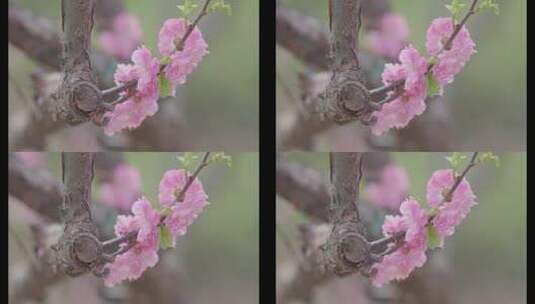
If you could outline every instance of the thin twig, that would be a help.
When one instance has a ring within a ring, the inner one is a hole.
[[[456,190],[470,169],[476,165],[478,163],[476,162],[477,158],[478,152],[474,152],[471,159],[469,163],[462,173],[458,176],[456,176],[454,184],[450,190],[449,190],[445,196],[445,201],[449,202],[451,199],[455,190]]]

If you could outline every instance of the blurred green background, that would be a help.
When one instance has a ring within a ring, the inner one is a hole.
[[[467,26],[476,45],[477,52],[464,69],[456,78],[454,82],[445,88],[445,94],[452,111],[455,128],[460,145],[455,149],[478,150],[521,151],[526,149],[526,81],[527,77],[526,62],[526,0],[505,1],[497,0],[501,13],[497,16],[489,11],[471,16]],[[409,41],[415,45],[421,53],[425,51],[425,33],[432,20],[449,14],[444,5],[452,2],[444,0],[392,0],[393,10],[400,13],[406,17],[410,30]],[[277,47],[277,69],[278,77],[290,86],[296,97],[300,95],[297,85],[297,74],[306,68],[281,48]],[[318,18],[326,24],[328,19],[328,1],[318,1],[313,6],[309,0],[284,0],[287,6],[295,8],[304,13]],[[279,109],[287,108],[290,102],[278,82],[277,87],[277,105]],[[361,41],[365,40],[365,32],[361,37]]]
[[[194,72],[189,76],[186,84],[178,87],[178,94],[184,105],[184,115],[191,133],[186,150],[211,150],[254,151],[258,149],[259,51],[258,47],[259,17],[258,1],[240,0],[225,0],[232,5],[231,17],[221,12],[204,17],[199,26],[208,44],[209,53]],[[138,17],[143,31],[142,41],[154,54],[158,54],[157,43],[157,35],[165,19],[178,17],[179,10],[175,6],[182,4],[181,0],[137,1],[125,0],[128,11]],[[22,89],[29,98],[32,94],[29,76],[36,68],[35,63],[30,61],[14,47],[9,44],[9,75]],[[39,15],[49,17],[57,26],[60,31],[60,1],[47,1],[15,0],[14,3],[30,10]],[[9,100],[10,118],[15,119],[13,113],[17,110],[27,106],[14,91],[10,90]],[[98,33],[93,31],[94,42],[93,47],[98,48]],[[55,147],[51,147],[51,151],[62,151]],[[17,124],[10,119],[10,125]],[[176,102],[171,99],[164,102]]]
[[[180,290],[187,291],[188,303],[256,303],[258,298],[259,252],[259,232],[258,217],[259,213],[258,190],[258,153],[231,154],[233,161],[231,168],[221,165],[211,165],[202,171],[199,177],[209,198],[210,204],[189,228],[187,234],[178,239],[176,248],[170,250],[186,278],[185,282],[178,282]],[[158,186],[161,178],[167,170],[178,168],[180,163],[175,159],[180,153],[125,153],[126,162],[140,170],[143,183],[143,194],[153,203],[158,202]],[[19,209],[10,208],[10,227],[28,246],[31,239],[27,225],[14,212]],[[26,259],[14,237],[9,237],[10,272],[14,271],[15,264]],[[48,153],[48,167],[59,180],[60,176],[60,153]],[[112,228],[115,223],[115,217],[111,216],[105,227],[100,227],[101,231]],[[95,181],[93,189],[98,198],[98,181]],[[17,273],[11,273],[11,279]]]
[[[478,203],[463,222],[456,230],[455,234],[446,240],[445,250],[454,278],[454,289],[450,293],[456,297],[455,303],[526,303],[526,235],[526,203],[526,153],[505,153],[499,154],[501,162],[499,168],[492,165],[477,166],[469,172],[468,179],[477,198]],[[449,163],[444,159],[450,154],[440,153],[391,153],[396,164],[405,168],[410,178],[410,194],[420,201],[425,201],[425,187],[428,179],[435,170],[449,167]],[[295,259],[284,239],[289,239],[294,248],[300,249],[297,227],[300,223],[308,222],[307,218],[298,213],[281,198],[277,198],[277,266]],[[294,153],[284,154],[291,160],[319,170],[327,180],[329,160],[327,153]],[[339,283],[351,285],[356,276]],[[328,299],[337,302],[336,298]]]

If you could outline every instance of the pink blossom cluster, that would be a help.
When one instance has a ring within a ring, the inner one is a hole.
[[[132,207],[132,216],[122,215],[118,216],[115,228],[115,232],[117,236],[123,237],[131,232],[138,231],[136,239],[136,244],[126,252],[116,256],[113,262],[107,265],[109,272],[104,281],[106,286],[111,287],[120,282],[126,280],[135,280],[139,278],[145,270],[156,265],[159,259],[157,252],[159,245],[158,227],[160,220],[160,216],[159,212],[153,209],[150,203],[147,199],[143,198],[134,203]],[[121,244],[122,247],[128,244]]]
[[[160,241],[160,229],[164,228],[168,229],[172,237],[171,246],[175,247],[177,237],[184,235],[188,226],[192,224],[208,204],[207,196],[200,181],[196,178],[192,181],[187,190],[183,193],[189,179],[186,170],[170,170],[165,173],[160,182],[159,191],[159,200],[164,209],[160,211],[156,210],[146,198],[138,199],[132,206],[132,215],[119,215],[115,227],[115,234],[119,237],[123,237],[132,232],[137,231],[136,241],[134,246],[125,252],[116,256],[113,262],[106,265],[109,272],[105,279],[105,284],[110,287],[125,280],[137,280],[145,270],[156,265],[158,261],[158,252]],[[124,242],[121,247],[128,246]]]
[[[129,94],[129,98],[125,101],[116,105],[113,111],[106,113],[104,117],[107,121],[104,130],[106,134],[111,135],[125,128],[129,129],[136,128],[141,124],[144,119],[155,114],[158,109],[158,105],[157,101],[159,96],[158,85],[158,75],[160,67],[158,59],[152,57],[151,51],[143,46],[132,52],[132,58],[133,64],[119,64],[114,77],[117,85],[124,85],[132,81],[137,81],[136,88],[120,94],[123,95]]]
[[[394,13],[388,13],[383,16],[379,22],[377,29],[369,31],[367,38],[370,49],[376,54],[390,58],[396,58],[401,50],[404,46],[409,35],[409,28],[405,17],[402,15]]]
[[[427,184],[427,196],[428,208],[424,208],[413,198],[409,198],[400,205],[400,215],[386,215],[383,227],[383,233],[386,238],[399,233],[405,233],[401,245],[391,253],[384,256],[380,262],[373,265],[374,275],[372,283],[378,287],[393,280],[399,280],[407,278],[414,269],[421,266],[425,263],[429,228],[434,229],[438,235],[439,247],[443,247],[445,237],[450,236],[454,233],[456,226],[460,224],[475,204],[475,197],[468,182],[463,178],[460,183],[449,198],[449,194],[455,183],[455,174],[453,170],[439,170],[434,172]],[[389,244],[391,248],[399,244]]]
[[[442,94],[444,86],[453,81],[455,75],[460,72],[475,51],[475,45],[464,25],[450,45],[445,45],[454,30],[454,21],[450,18],[437,18],[431,24],[427,32],[426,46],[430,57],[429,61],[423,56],[411,45],[404,48],[399,55],[400,64],[386,64],[383,74],[383,85],[389,85],[397,81],[405,81],[402,92],[390,92],[389,95],[399,94],[394,100],[383,105],[380,110],[373,113],[376,121],[371,131],[376,135],[380,135],[392,128],[403,128],[414,118],[423,113],[426,107],[425,102],[428,91],[428,82],[430,78],[437,82],[438,94]],[[427,71],[431,67],[431,74]]]
[[[181,194],[188,180],[187,172],[184,170],[171,170],[166,172],[161,181],[159,187],[159,198],[161,205],[170,208],[170,213],[164,221],[164,225],[168,228],[172,236],[172,242],[171,247],[175,246],[177,237],[185,234],[189,225],[191,225],[208,204],[207,196],[200,181],[196,178],[189,187],[185,193]]]
[[[402,246],[393,252],[383,257],[382,261],[373,266],[375,274],[371,282],[376,286],[380,286],[392,280],[399,280],[407,278],[410,273],[417,267],[422,267],[427,258],[425,253],[427,246],[426,225],[428,221],[428,215],[414,198],[409,198],[400,205],[400,215],[395,216],[391,215],[386,216],[383,226],[383,234],[388,237],[401,232],[405,232],[405,235]],[[389,246],[397,246],[393,244]]]
[[[113,169],[110,179],[102,184],[100,190],[100,198],[103,203],[107,205],[118,209],[122,211],[130,210],[132,204],[141,192],[142,181],[140,173],[135,167],[125,164],[121,164]]]
[[[427,200],[430,207],[437,209],[437,215],[433,218],[432,223],[437,232],[440,239],[440,246],[443,247],[444,238],[452,235],[455,231],[455,227],[461,223],[468,214],[473,206],[477,204],[475,200],[476,198],[467,179],[463,179],[450,197],[446,197],[448,191],[453,187],[455,180],[455,174],[453,170],[438,170],[432,176],[427,185]]]
[[[100,43],[104,51],[111,55],[123,60],[127,59],[140,43],[142,33],[140,25],[137,17],[126,12],[123,12],[116,15],[113,20],[109,30],[102,32],[99,38]]]
[[[391,164],[384,167],[381,171],[378,181],[369,184],[366,188],[367,197],[370,202],[380,207],[392,210],[397,210],[402,202],[407,196],[409,188],[409,178],[405,169],[395,165]]]
[[[125,85],[136,80],[137,84],[134,89],[121,93],[122,96],[128,96],[127,100],[116,105],[112,111],[105,114],[106,124],[104,128],[106,134],[112,135],[124,129],[131,129],[139,127],[144,120],[158,112],[158,99],[162,93],[159,88],[163,81],[170,83],[170,94],[174,96],[177,85],[186,83],[186,76],[193,72],[204,56],[208,53],[206,44],[199,29],[195,27],[185,41],[181,44],[181,40],[186,34],[188,27],[185,19],[168,19],[163,25],[160,31],[158,47],[164,59],[160,60],[152,55],[150,51],[145,46],[141,46],[133,52],[131,57],[133,64],[119,64],[114,77],[117,85]],[[159,79],[161,71],[165,77]]]
[[[165,67],[164,72],[166,77],[170,82],[172,86],[172,95],[175,96],[175,86],[186,83],[186,76],[190,74],[198,65],[204,56],[208,53],[207,48],[208,46],[203,38],[202,34],[199,29],[195,27],[183,45],[177,45],[186,33],[188,27],[184,19],[167,19],[163,25],[159,33],[159,40],[158,47],[161,54],[170,58],[170,63]]]

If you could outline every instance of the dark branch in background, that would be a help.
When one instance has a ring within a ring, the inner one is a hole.
[[[314,219],[318,219],[324,222],[328,221],[328,207],[326,203],[329,199],[329,193],[326,181],[317,171],[286,161],[282,156],[278,156],[276,170],[276,189],[277,193],[295,208]]]
[[[12,155],[10,155],[8,172],[9,184],[8,182],[9,194],[19,200],[31,209],[50,221],[55,222],[60,221],[59,207],[62,200],[62,194],[61,185],[50,175],[45,172],[36,170],[30,170]]]
[[[31,227],[32,234],[36,245],[35,248],[37,263],[32,263],[24,270],[19,279],[13,282],[13,291],[10,297],[9,303],[17,304],[32,303],[43,303],[46,299],[47,289],[51,286],[62,280],[65,276],[61,273],[51,271],[51,267],[47,267],[53,260],[50,250],[43,250],[52,244],[47,242],[56,237],[61,228],[49,224],[48,228],[41,225],[36,225]],[[38,252],[43,251],[42,255]]]

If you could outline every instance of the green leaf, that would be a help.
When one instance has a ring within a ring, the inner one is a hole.
[[[480,163],[492,163],[497,167],[501,166],[500,165],[500,157],[491,152],[481,152],[478,154],[477,161]]]
[[[186,152],[182,155],[184,156],[180,156],[177,158],[181,163],[183,168],[190,172],[194,170],[196,164],[198,159],[199,159],[199,155],[196,154],[191,152]]]
[[[427,226],[427,247],[430,249],[434,249],[441,246],[441,240],[439,235],[435,228],[431,225]]]
[[[451,4],[447,5],[445,5],[446,7],[450,12],[454,21],[457,22],[459,21],[462,13],[464,9],[467,5],[463,0],[452,0]]]
[[[495,2],[495,0],[482,0],[478,7],[478,10],[482,10],[487,9],[491,10],[497,15],[499,15],[499,7],[498,3]]]
[[[159,230],[160,246],[161,249],[166,249],[172,247],[173,238],[168,228],[164,226],[160,226]]]
[[[197,1],[195,0],[184,0],[184,1],[183,5],[177,5],[177,7],[180,11],[180,16],[187,20],[189,20],[195,11],[198,7]]]
[[[228,15],[230,16],[232,12],[232,10],[231,5],[227,3],[223,0],[217,0],[213,1],[208,10],[210,12],[215,12],[219,10],[223,11]]]
[[[163,73],[159,75],[159,92],[161,97],[172,96],[172,86],[170,82],[168,80]]]
[[[209,162],[212,163],[217,164],[221,164],[225,165],[230,168],[232,165],[232,157],[229,155],[228,155],[223,152],[213,152],[210,157]]]
[[[468,157],[467,156],[463,154],[458,152],[454,152],[450,157],[446,157],[446,159],[450,164],[453,170],[458,173],[459,172],[462,170],[463,165],[466,161]]]
[[[171,58],[168,56],[166,56],[160,59],[160,65],[167,65],[171,63]]]
[[[426,77],[427,91],[428,96],[432,96],[441,95],[442,93],[442,88],[438,82],[433,76],[430,72]]]

